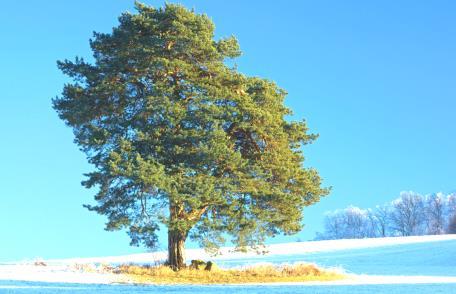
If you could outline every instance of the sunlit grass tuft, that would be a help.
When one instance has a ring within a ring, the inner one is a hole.
[[[126,265],[119,266],[116,270],[117,273],[122,275],[127,278],[130,282],[139,283],[170,284],[231,284],[254,283],[283,282],[329,281],[339,280],[345,278],[345,275],[335,270],[322,269],[312,264],[297,263],[293,265],[260,265],[234,269],[218,269],[211,271],[190,269],[186,268],[176,272],[167,266],[162,265],[156,266],[148,266]]]

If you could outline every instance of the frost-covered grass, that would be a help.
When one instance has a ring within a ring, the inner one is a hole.
[[[126,275],[128,279],[136,283],[169,284],[233,284],[256,283],[298,282],[319,281],[331,281],[340,280],[346,278],[344,274],[334,270],[322,269],[312,264],[307,264],[300,263],[292,265],[260,265],[234,269],[219,269],[211,271],[201,270],[186,268],[176,272],[166,266],[146,266],[124,265],[118,267],[117,272],[122,275]]]

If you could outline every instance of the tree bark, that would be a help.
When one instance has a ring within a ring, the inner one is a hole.
[[[185,247],[186,233],[181,232],[174,230],[168,230],[168,264],[173,270],[177,271],[185,267]]]
[[[172,225],[168,229],[168,264],[173,270],[178,271],[186,266],[185,261],[185,242],[189,232],[189,228],[190,228],[200,219],[202,215],[206,210],[208,206],[206,205],[199,208],[195,210],[190,213],[185,213],[183,206],[178,203],[175,203],[169,207],[170,211],[170,220]],[[174,226],[174,222],[175,220],[183,221],[187,222],[188,226],[187,230],[183,229],[179,229]]]

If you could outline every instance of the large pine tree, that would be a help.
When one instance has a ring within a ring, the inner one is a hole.
[[[199,15],[180,6],[168,4],[157,9],[136,2],[137,14],[123,13],[119,19],[120,24],[109,34],[95,33],[90,43],[96,62],[90,63],[80,58],[58,62],[58,67],[74,81],[65,85],[61,96],[52,101],[60,117],[74,130],[75,141],[86,154],[94,169],[82,184],[88,188],[97,187],[96,205],[86,207],[108,217],[107,230],[127,229],[133,245],[143,245],[153,249],[157,244],[157,231],[162,223],[168,230],[168,262],[175,270],[185,266],[184,243],[188,237],[199,241],[202,246],[213,249],[222,245],[227,237],[241,249],[261,245],[266,238],[280,233],[292,234],[301,230],[304,207],[316,202],[326,193],[317,171],[303,167],[302,145],[312,142],[317,136],[308,133],[305,122],[289,122],[284,118],[292,113],[284,104],[285,92],[274,83],[265,79],[244,76],[225,64],[225,59],[240,56],[239,44],[234,37],[214,41],[214,23],[205,15]]]

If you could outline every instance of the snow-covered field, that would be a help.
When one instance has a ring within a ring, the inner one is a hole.
[[[456,235],[435,235],[433,236],[390,237],[384,238],[351,239],[298,242],[268,245],[266,249],[268,253],[264,255],[259,255],[254,252],[245,253],[233,252],[233,248],[227,247],[221,249],[221,255],[215,257],[211,256],[201,249],[190,249],[186,252],[188,260],[194,259],[211,260],[255,259],[260,260],[266,257],[285,255],[299,255],[311,253],[326,252],[354,249],[372,248],[396,245],[401,245],[453,240],[456,240]],[[166,252],[157,252],[153,253],[135,254],[123,256],[97,257],[91,258],[75,258],[59,260],[47,260],[48,263],[62,264],[87,263],[153,263],[157,261],[162,261],[166,259]]]
[[[364,285],[387,285],[422,284],[424,288],[428,284],[448,285],[456,290],[456,235],[385,238],[354,240],[337,240],[304,242],[269,245],[267,254],[259,256],[252,252],[244,254],[232,252],[232,248],[223,248],[221,256],[214,258],[209,256],[202,250],[188,250],[187,259],[209,259],[214,260],[223,267],[237,267],[266,262],[271,263],[292,263],[302,261],[313,262],[326,267],[334,267],[343,269],[349,274],[349,278],[344,281],[303,283],[299,286],[320,286],[325,287],[330,285],[340,287],[351,285],[355,286]],[[104,273],[101,264],[126,263],[151,263],[165,259],[165,252],[152,253],[123,256],[90,258],[76,258],[61,260],[45,260],[46,266],[36,266],[33,261],[0,265],[0,281],[29,281],[56,283],[107,284],[120,281],[115,275]],[[6,287],[4,282],[0,288]],[[80,266],[87,263],[90,266]]]

